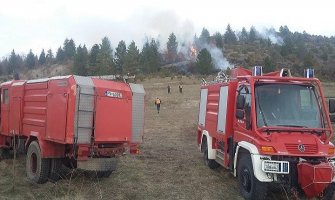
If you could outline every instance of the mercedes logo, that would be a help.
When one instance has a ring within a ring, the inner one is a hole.
[[[305,150],[305,146],[303,144],[299,144],[298,146],[298,150],[301,152],[304,152]]]

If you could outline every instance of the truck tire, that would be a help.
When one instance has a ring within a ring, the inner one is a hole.
[[[62,178],[62,159],[58,158],[52,158],[50,161],[50,169],[49,178],[51,182],[55,182]]]
[[[7,159],[11,158],[10,157],[10,150],[9,149],[5,149],[1,148],[0,151],[0,160]]]
[[[50,168],[50,161],[49,159],[41,158],[41,153],[39,145],[36,141],[31,142],[31,143],[28,148],[26,160],[26,171],[28,179],[35,183],[44,183],[48,181],[48,179]]]
[[[325,190],[324,192],[324,196],[321,198],[319,199],[324,200],[334,200],[335,198],[335,183],[331,183]]]
[[[204,141],[203,147],[204,149],[204,159],[205,165],[206,165],[211,169],[216,169],[220,166],[216,161],[212,159],[208,159],[208,148],[207,141]]]
[[[250,155],[241,155],[243,156],[239,159],[237,172],[238,178],[238,183],[241,195],[247,200],[261,200],[266,199],[268,189],[266,183],[265,183],[258,181],[256,177],[254,176],[252,163]]]

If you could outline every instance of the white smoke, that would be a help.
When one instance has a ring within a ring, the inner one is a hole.
[[[213,62],[214,66],[218,69],[223,70],[227,69],[227,67],[231,66],[231,65],[225,57],[224,58],[223,51],[215,46],[206,45],[206,47],[205,47],[210,53],[213,60]]]
[[[282,45],[283,44],[283,40],[278,34],[274,28],[268,28],[262,27],[264,28],[260,28],[260,32],[258,32],[259,36],[264,39],[270,39],[271,43],[279,45]]]

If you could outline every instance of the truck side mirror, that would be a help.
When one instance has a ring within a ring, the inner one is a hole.
[[[240,109],[237,109],[236,112],[236,118],[239,119],[243,120],[244,118],[244,111]]]
[[[330,121],[333,123],[335,123],[335,115],[330,115]]]
[[[245,96],[243,95],[238,95],[237,98],[236,105],[236,109],[244,109],[245,103]]]
[[[335,113],[335,99],[329,99],[329,112],[331,113]]]

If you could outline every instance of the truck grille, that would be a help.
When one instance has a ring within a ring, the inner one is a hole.
[[[304,151],[299,150],[299,145],[301,144],[285,144],[286,148],[289,153],[296,154],[314,154],[318,152],[318,150],[317,145],[313,144],[303,144],[304,148]]]

